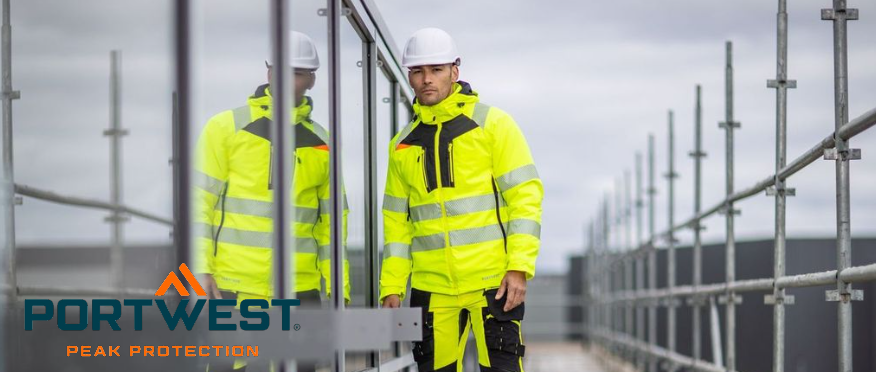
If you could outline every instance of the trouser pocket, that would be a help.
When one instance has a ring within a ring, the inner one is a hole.
[[[422,340],[413,342],[413,356],[418,365],[418,371],[423,372],[429,372],[434,371],[434,351],[435,347],[434,338],[434,314],[428,311],[431,293],[412,288],[410,304],[412,308],[420,307],[422,312]]]
[[[520,327],[524,313],[524,303],[507,312],[503,309],[506,297],[496,300],[495,296],[498,289],[492,289],[484,292],[488,306],[482,309],[482,315],[484,319],[484,332],[486,345],[491,367],[487,368],[482,367],[482,371],[506,371],[521,372],[520,359],[524,356],[525,348],[523,344]]]

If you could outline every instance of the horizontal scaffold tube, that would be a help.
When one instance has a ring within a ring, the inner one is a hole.
[[[797,288],[836,285],[837,273],[836,269],[822,272],[793,275],[781,277],[776,280],[769,278],[742,280],[729,283],[706,284],[695,287],[687,285],[675,287],[671,290],[664,288],[654,290],[620,291],[598,302],[602,303],[623,302],[650,300],[656,300],[671,297],[702,296],[722,295],[729,291],[740,293],[771,291],[775,285],[781,288]],[[847,268],[840,273],[839,278],[847,283],[854,283],[876,281],[876,264],[865,265]]]

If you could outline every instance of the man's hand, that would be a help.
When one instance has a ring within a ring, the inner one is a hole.
[[[495,299],[500,299],[507,293],[508,296],[503,309],[506,312],[513,309],[524,302],[526,290],[526,277],[524,272],[518,271],[507,271],[497,292]]]
[[[400,295],[393,294],[386,297],[385,297],[383,302],[382,307],[387,308],[400,308],[401,302],[399,296]]]
[[[204,289],[206,293],[208,299],[222,299],[222,297],[214,279],[211,274],[198,274],[198,281]]]

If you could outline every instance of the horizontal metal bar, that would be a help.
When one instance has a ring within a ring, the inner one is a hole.
[[[827,286],[832,286],[836,284],[837,270],[784,276],[777,279],[769,278],[742,280],[729,283],[721,283],[701,285],[697,287],[689,286],[677,286],[670,290],[666,288],[654,290],[632,291],[619,291],[614,295],[605,298],[599,303],[623,302],[660,299],[661,298],[674,297],[719,295],[731,291],[739,293],[750,292],[772,291],[774,285],[780,288],[797,288]],[[867,265],[851,267],[843,270],[838,277],[846,283],[855,283],[876,281],[876,263]]]
[[[868,265],[847,268],[842,270],[839,275],[840,279],[847,283],[851,283],[871,281],[876,281],[876,264],[872,264]]]
[[[89,297],[162,297],[164,296],[155,296],[155,290],[148,289],[128,288],[119,289],[107,288],[80,288],[57,286],[18,286],[18,296],[66,296]],[[165,296],[176,292],[169,291]],[[5,287],[3,291],[8,291],[9,287]]]
[[[28,186],[19,184],[15,184],[15,193],[37,199],[68,205],[94,208],[112,211],[118,210],[121,212],[173,227],[173,220],[160,217],[147,212],[121,205],[117,208],[112,203],[90,199],[60,195],[53,192],[41,190]]]
[[[373,368],[361,370],[358,372],[395,372],[407,367],[412,366],[416,363],[414,359],[413,354],[409,352],[406,354],[397,358],[392,359],[386,362],[381,364],[378,368]]]
[[[594,336],[602,338],[614,343],[622,345],[628,348],[635,349],[643,353],[649,354],[655,357],[664,359],[669,361],[677,366],[689,367],[695,370],[709,372],[724,372],[728,371],[724,367],[713,364],[712,362],[700,359],[696,359],[659,347],[655,345],[651,345],[626,335],[610,331],[598,330],[593,332]]]

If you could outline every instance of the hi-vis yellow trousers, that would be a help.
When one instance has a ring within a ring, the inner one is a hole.
[[[456,295],[447,295],[428,292],[412,288],[411,292],[410,307],[422,307],[424,319],[422,341],[414,343],[414,357],[418,365],[418,372],[463,372],[463,357],[469,330],[473,330],[477,346],[479,367],[481,372],[508,371],[523,372],[522,358],[525,350],[521,328],[524,312],[524,303],[507,312],[503,311],[506,297],[495,300],[497,288],[482,290]]]

